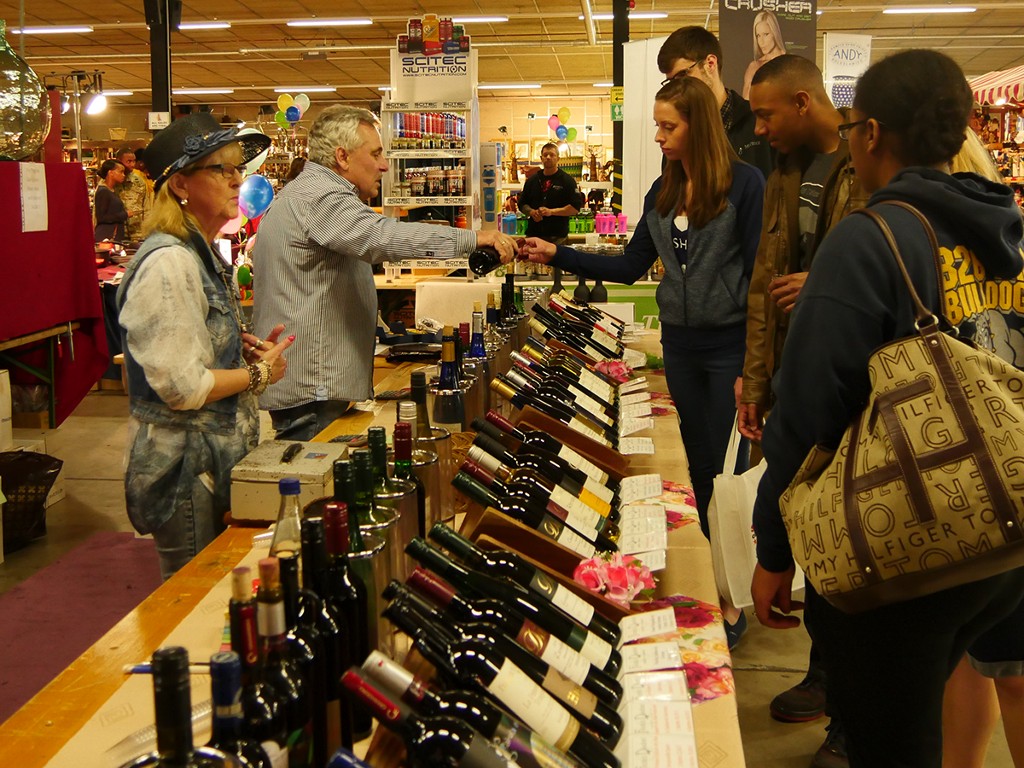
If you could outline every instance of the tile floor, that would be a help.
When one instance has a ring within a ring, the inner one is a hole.
[[[121,392],[92,392],[58,430],[43,431],[49,453],[64,460],[68,496],[47,511],[47,535],[19,552],[11,553],[0,567],[0,594],[80,543],[92,533],[101,530],[131,531],[124,511],[122,477],[122,455],[127,426],[127,400]],[[812,756],[824,737],[823,722],[796,725],[774,722],[767,713],[771,697],[799,681],[805,666],[809,641],[804,630],[768,631],[751,619],[751,627],[734,654],[739,716],[748,768],[808,768]],[[990,768],[1008,768],[1012,766],[1000,728],[993,739],[986,765]]]

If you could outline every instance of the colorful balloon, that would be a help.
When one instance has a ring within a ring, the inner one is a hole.
[[[238,215],[237,215],[223,226],[220,231],[222,235],[233,235],[237,233],[245,222],[248,219],[239,211]]]
[[[561,124],[567,124],[571,116],[570,110],[566,107],[561,107],[557,112],[557,116]]]
[[[554,131],[560,126],[560,122],[557,116],[553,114],[549,118],[548,123],[550,130]]]
[[[287,94],[283,94],[278,98],[277,103],[279,110],[284,111],[286,110],[294,104],[294,100],[292,96]]]
[[[251,268],[246,264],[242,264],[237,271],[237,281],[240,286],[249,286],[252,282]]]
[[[251,219],[261,215],[267,210],[274,198],[274,190],[271,182],[261,175],[254,175],[246,178],[241,185],[239,192],[239,209],[247,217]]]
[[[563,125],[559,125],[555,130],[556,136],[562,140],[566,139],[568,133],[568,129]]]
[[[570,142],[575,141],[578,134],[577,128],[572,127],[568,128],[566,139]]]
[[[307,94],[299,94],[294,99],[294,105],[298,107],[301,113],[305,113],[309,108],[310,100]]]
[[[300,120],[301,114],[299,108],[293,105],[289,107],[285,110],[286,119],[290,124],[294,124]]]
[[[275,115],[275,121],[281,128],[286,129],[290,126],[289,125],[285,111],[278,111]]]

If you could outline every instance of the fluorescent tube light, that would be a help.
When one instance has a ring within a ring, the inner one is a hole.
[[[192,88],[190,89],[175,89],[171,91],[175,95],[205,95],[228,94],[232,94],[235,90],[228,88]]]
[[[81,34],[92,33],[94,30],[92,26],[80,25],[74,26],[46,26],[36,27],[14,28],[8,29],[11,34],[32,34],[36,35],[45,34],[52,34],[75,33]]]
[[[534,83],[495,83],[493,84],[482,84],[478,85],[478,89],[483,90],[520,89],[539,89],[542,85]]]
[[[105,96],[111,97],[112,96],[131,96],[135,93],[130,90],[104,90],[103,92]]]
[[[631,20],[644,20],[663,19],[668,17],[668,14],[663,12],[630,12],[627,17]],[[600,21],[613,20],[614,16],[612,13],[595,13],[591,15],[593,20]],[[579,15],[577,20],[584,20],[584,15]]]
[[[226,21],[199,21],[195,22],[183,22],[178,25],[178,31],[201,30],[205,30],[226,29],[231,28],[231,23]]]
[[[297,93],[321,93],[336,92],[337,88],[332,86],[296,86],[292,87],[286,87],[274,88],[274,93],[282,93],[289,94],[294,92]]]
[[[608,88],[613,87],[614,83],[610,82],[604,82],[600,83],[594,83],[592,87],[599,88]]]
[[[948,6],[926,7],[907,6],[903,7],[886,8],[882,12],[889,15],[912,14],[973,13],[977,8],[965,6]]]
[[[373,20],[366,18],[350,18],[348,19],[305,19],[288,21],[286,26],[295,27],[322,27],[345,26],[359,26],[372,25]]]
[[[471,23],[501,23],[509,21],[507,16],[460,16],[458,17],[453,17],[451,22],[460,24]]]

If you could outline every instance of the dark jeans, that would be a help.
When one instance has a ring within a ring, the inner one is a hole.
[[[314,401],[306,404],[285,409],[269,411],[277,440],[290,440],[309,441],[326,428],[336,419],[345,413],[352,404],[348,401]]]
[[[734,387],[736,378],[741,375],[745,349],[742,342],[716,347],[695,349],[680,341],[670,328],[663,325],[662,340],[666,378],[670,394],[677,408],[681,435],[687,458],[702,531],[709,538],[708,511],[715,475],[722,473],[728,444],[736,413]],[[745,471],[748,461],[748,446],[745,440],[741,446],[736,471]]]
[[[973,640],[1019,606],[1024,589],[1024,567],[1014,571],[916,599],[857,614],[847,614],[830,605],[807,584],[805,615],[827,672],[829,705],[841,716],[845,727],[851,768],[940,768],[942,761],[942,708],[944,687],[949,676]]]

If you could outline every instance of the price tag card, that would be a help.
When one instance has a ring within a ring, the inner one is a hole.
[[[625,727],[626,734],[614,752],[624,766],[631,768],[699,768],[699,763],[694,735],[653,734],[642,734],[630,735],[628,722]]]
[[[619,386],[619,394],[622,395],[638,392],[642,390],[646,390],[648,386],[646,378],[647,377],[641,376]]]
[[[623,361],[627,363],[631,368],[636,369],[646,366],[647,362],[647,357],[646,353],[627,348],[623,350]]]
[[[674,701],[644,699],[630,703],[625,721],[631,736],[649,736],[662,734],[673,737],[688,735],[692,737],[694,733],[694,726],[690,700]]]
[[[629,438],[620,438],[618,446],[618,451],[624,455],[652,455],[656,452],[653,439],[649,437],[631,437]]]
[[[662,609],[634,614],[625,617],[620,621],[619,625],[622,635],[620,643],[632,642],[641,638],[662,635],[672,632],[676,629],[674,610],[669,607]]]
[[[650,401],[652,396],[650,392],[636,392],[620,397],[620,404],[625,405],[630,405]]]
[[[633,554],[650,550],[667,550],[667,531],[665,526],[661,526],[659,530],[648,530],[641,533],[631,534],[622,534],[617,542],[620,552],[624,554]]]
[[[625,419],[629,419],[634,418],[639,419],[651,416],[652,412],[652,408],[649,402],[624,405],[620,410],[620,418]]]
[[[685,672],[678,670],[635,673],[626,677],[623,682],[623,702],[627,705],[635,701],[650,700],[685,702],[690,702],[688,686]]]
[[[663,491],[662,479],[659,473],[651,473],[626,477],[621,481],[619,492],[620,505],[625,505],[637,501],[660,497]]]
[[[662,570],[666,567],[666,550],[659,550],[657,551],[648,551],[634,555],[645,564],[652,572]]]
[[[641,643],[623,646],[621,650],[622,664],[619,674],[620,679],[625,675],[636,672],[669,669],[682,669],[682,661],[678,645],[675,641],[665,641],[650,643]]]
[[[654,515],[650,516],[644,515],[632,515],[625,518],[620,517],[619,524],[620,533],[622,536],[631,535],[643,535],[650,532],[663,531],[667,529],[667,520],[663,508],[660,516]]]
[[[659,503],[651,504],[631,504],[620,508],[620,526],[634,518],[655,518],[665,522],[665,506]]]
[[[620,421],[619,428],[619,438],[628,436],[640,431],[653,428],[653,418],[649,416],[642,418],[624,418]]]

